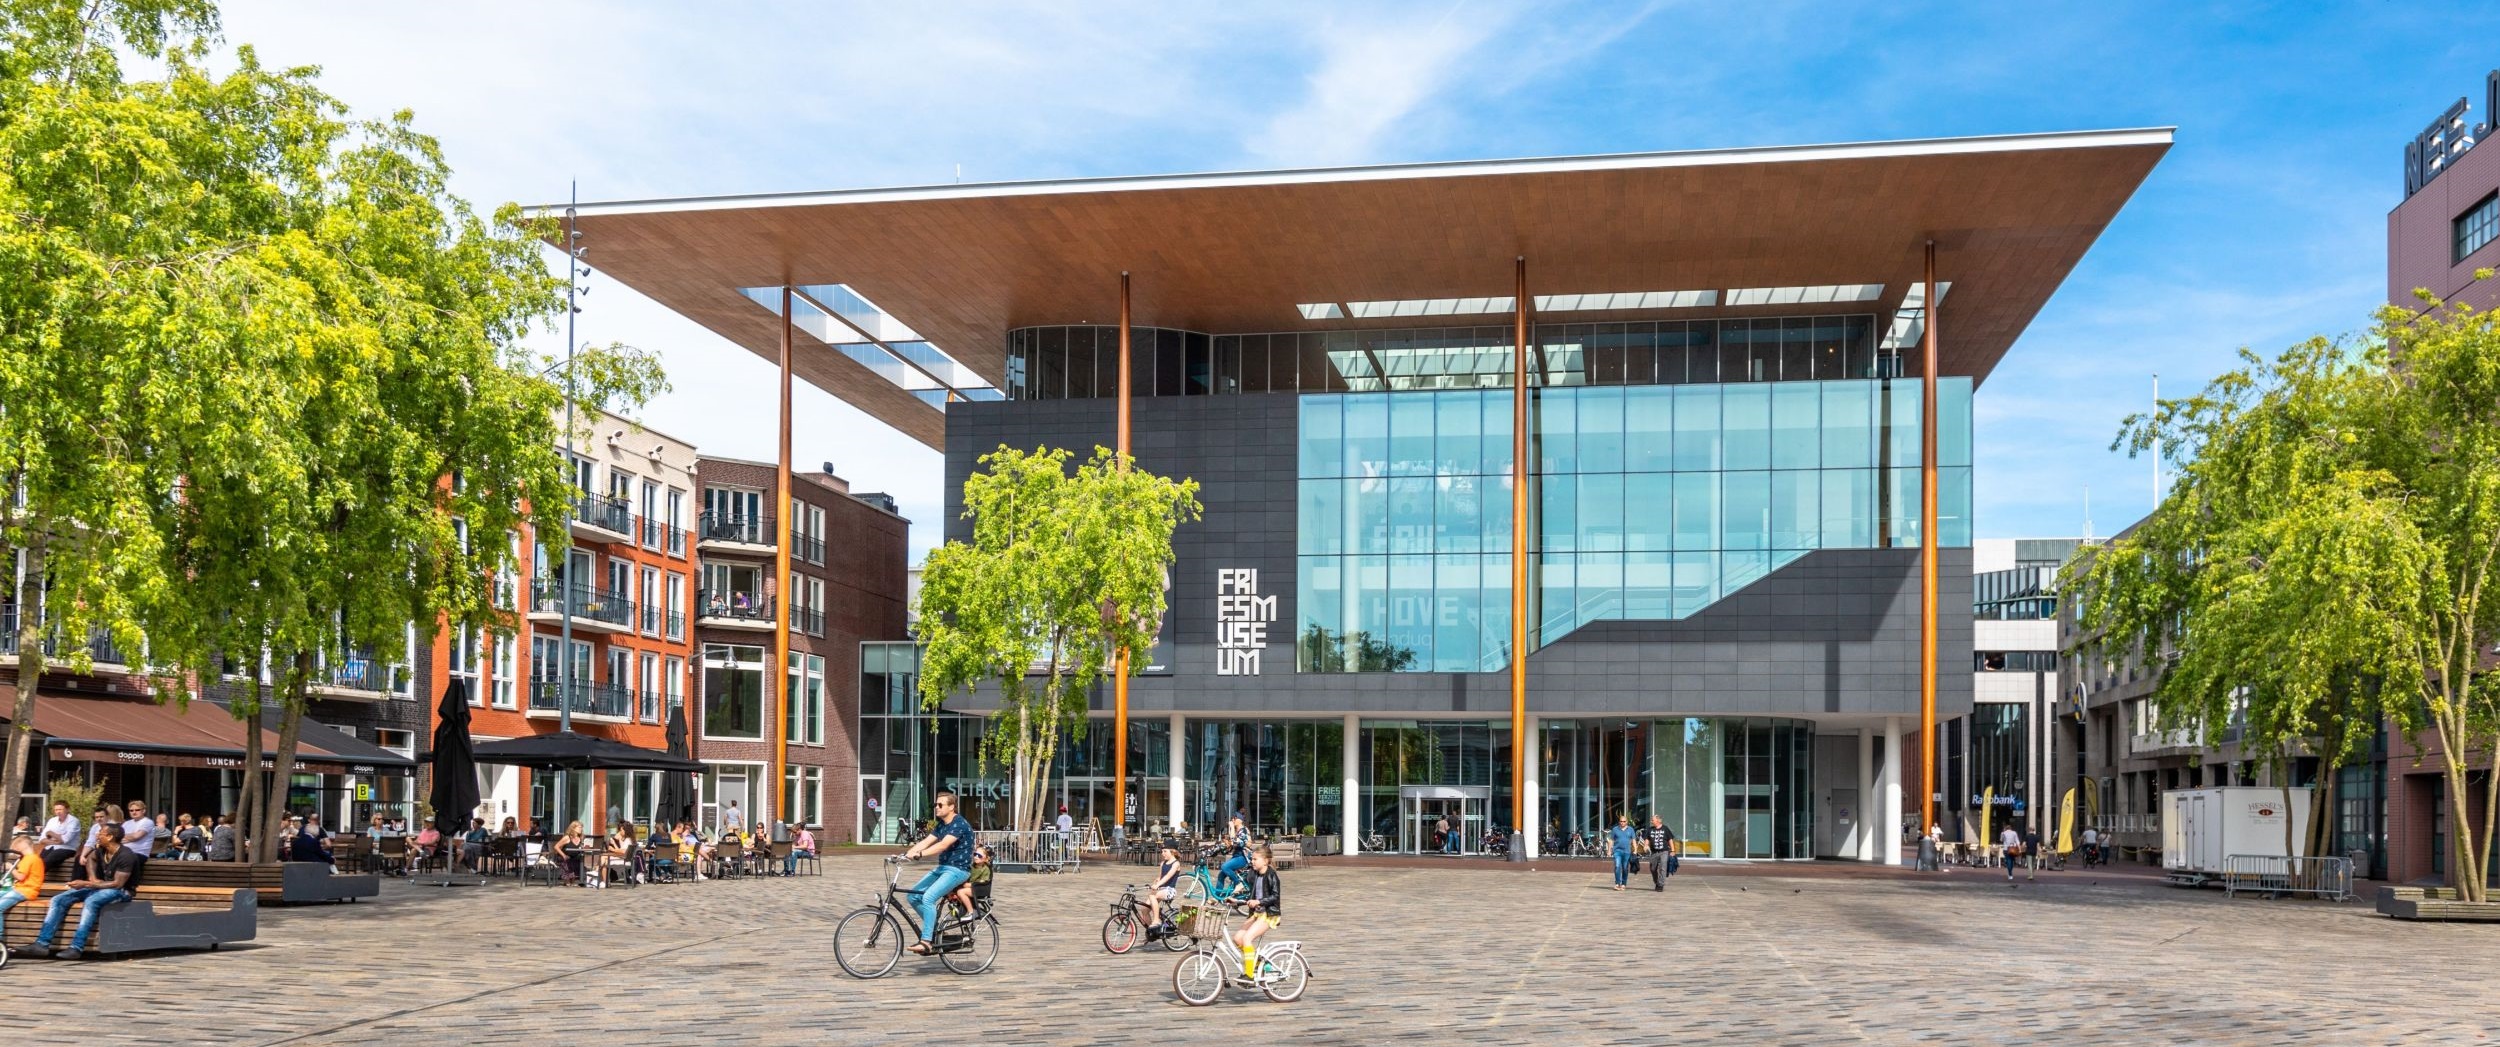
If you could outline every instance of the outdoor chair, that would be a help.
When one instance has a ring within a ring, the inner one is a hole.
[[[725,878],[737,874],[744,869],[744,847],[736,841],[724,839],[715,846],[713,868],[711,875],[716,878]]]
[[[645,864],[648,878],[653,883],[679,883],[680,845],[673,843],[654,845],[646,850]]]
[[[565,877],[565,866],[548,853],[544,843],[537,841],[523,841],[519,872],[525,885],[533,878],[543,874],[549,886],[561,885]]]
[[[409,853],[409,843],[405,837],[390,836],[374,841],[377,847],[379,860],[379,872],[388,875],[401,875],[407,872]]]
[[[788,862],[793,852],[793,844],[787,841],[770,842],[768,855],[762,856],[763,872],[769,875],[779,875],[783,869],[788,867]]]
[[[497,837],[489,840],[485,850],[485,866],[492,874],[499,875],[519,872],[521,840],[514,837]]]
[[[795,855],[796,862],[795,869],[804,871],[809,875],[822,875],[823,869],[820,849],[818,853],[812,854],[801,852]]]
[[[637,882],[637,861],[642,849],[639,845],[628,844],[627,855],[622,857],[603,851],[587,857],[600,869],[604,871],[606,882],[613,886],[633,887]]]

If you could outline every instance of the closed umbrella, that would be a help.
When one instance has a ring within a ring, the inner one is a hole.
[[[454,679],[447,688],[437,710],[438,722],[433,738],[432,755],[433,773],[429,801],[433,808],[433,824],[444,840],[440,846],[452,848],[480,801],[476,778],[476,764],[469,731],[470,715],[466,682]],[[444,879],[438,886],[453,886],[446,860]]]
[[[694,791],[690,773],[682,771],[667,771],[662,773],[657,796],[657,807],[662,820],[670,824],[680,820],[691,821]],[[690,757],[688,732],[684,719],[683,706],[671,710],[665,733],[667,752],[670,756],[683,758]]]

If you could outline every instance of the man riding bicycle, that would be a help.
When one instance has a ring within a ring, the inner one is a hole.
[[[940,790],[935,795],[933,813],[937,824],[930,835],[912,844],[903,856],[907,861],[928,854],[936,855],[939,865],[928,872],[911,888],[922,923],[922,938],[910,946],[910,951],[920,955],[932,954],[940,900],[970,879],[974,843],[972,827],[957,813],[957,795],[950,790]]]

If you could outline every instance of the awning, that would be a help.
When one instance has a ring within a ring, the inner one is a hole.
[[[243,766],[244,726],[223,707],[201,699],[181,708],[145,700],[103,699],[57,695],[37,695],[32,725],[52,760],[128,765],[239,769]],[[304,773],[371,774],[383,769],[414,768],[414,760],[355,738],[339,730],[306,719],[298,747],[297,767]],[[263,722],[271,729],[262,742],[265,754],[275,747],[274,713]],[[274,769],[274,760],[264,755],[262,769]]]
[[[552,732],[499,741],[478,742],[474,748],[474,759],[481,764],[499,764],[571,770],[590,769],[676,771],[699,773],[706,769],[701,762],[578,732]]]

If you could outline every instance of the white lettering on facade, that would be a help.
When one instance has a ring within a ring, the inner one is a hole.
[[[1219,676],[1260,675],[1262,654],[1268,642],[1267,629],[1277,619],[1278,603],[1276,596],[1258,594],[1258,569],[1238,568],[1219,568],[1218,573],[1216,620],[1217,672]]]

